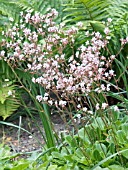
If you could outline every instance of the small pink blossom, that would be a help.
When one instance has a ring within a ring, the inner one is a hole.
[[[104,84],[101,84],[101,88],[104,92],[106,89],[106,88]]]
[[[10,16],[9,21],[13,22],[15,20],[11,17]]]
[[[99,110],[100,109],[99,104],[98,102],[96,105],[96,110]]]
[[[47,102],[51,105],[53,105],[53,101],[51,100],[50,100]]]
[[[110,57],[113,61],[115,59],[115,55],[111,55]]]
[[[82,27],[83,25],[83,23],[82,22],[78,22],[77,25],[78,27]]]
[[[87,110],[86,106],[85,108],[84,106],[83,111],[86,112]]]
[[[42,100],[42,96],[41,95],[37,95],[36,98],[40,103]]]
[[[108,27],[107,26],[104,30],[104,32],[107,36],[110,31]]]
[[[107,87],[106,90],[109,91],[110,91],[110,86],[112,85],[108,84],[107,83]]]
[[[114,74],[114,70],[109,70],[109,73],[112,77]]]
[[[8,96],[11,96],[12,95],[12,91],[10,89],[8,92]]]
[[[106,103],[102,103],[102,108],[103,110],[107,108],[108,106],[108,104]]]
[[[60,106],[64,107],[65,106],[67,102],[62,100],[60,100],[59,103]]]
[[[5,51],[3,49],[1,52],[1,56],[4,56],[5,55]]]
[[[77,104],[77,108],[81,108],[81,107],[80,103],[78,106]]]
[[[109,18],[106,20],[110,23],[113,21],[111,20],[113,19]]]
[[[114,111],[120,112],[119,111],[119,110],[118,106],[114,106]]]

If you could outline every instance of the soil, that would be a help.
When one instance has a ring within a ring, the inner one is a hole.
[[[9,123],[19,126],[19,122],[21,122],[21,126],[19,127],[23,128],[31,133],[32,134],[29,134],[26,132],[20,129],[17,129],[17,128],[5,125],[0,125],[0,143],[7,144],[10,146],[12,151],[17,152],[29,152],[37,150],[42,150],[42,147],[45,143],[43,138],[40,132],[31,118],[26,116],[23,116]],[[59,115],[55,114],[51,116],[51,119],[54,125],[55,131],[59,134],[60,132],[65,130],[65,125]],[[39,115],[36,115],[35,117],[38,124],[40,128],[44,135],[44,131],[43,126],[41,120],[39,117]],[[38,140],[38,141],[34,138],[36,137]],[[40,140],[40,144],[39,142]]]

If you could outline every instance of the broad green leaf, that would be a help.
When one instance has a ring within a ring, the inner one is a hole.
[[[124,170],[126,169],[118,165],[112,165],[108,167],[110,168],[108,169],[113,170]]]
[[[30,162],[26,162],[25,160],[25,163],[20,164],[11,169],[12,170],[19,170],[17,169],[22,170],[27,170],[25,169],[29,166]]]
[[[114,157],[118,155],[118,154],[122,154],[124,152],[128,151],[128,149],[124,149],[124,150],[118,152],[113,154],[113,155],[110,156],[104,159],[94,166],[91,170],[93,170],[97,167],[101,165],[109,160]]]
[[[121,154],[124,156],[127,160],[128,158],[128,150],[127,150]],[[126,149],[128,148],[123,148],[123,150]]]
[[[101,161],[102,159],[102,158],[99,151],[96,149],[93,151],[93,156],[96,161]]]
[[[128,141],[128,123],[125,123],[121,125],[122,129],[125,134],[127,138]]]
[[[57,152],[53,151],[55,152],[52,152],[52,156],[55,158],[57,158],[63,160],[63,155],[62,157],[61,153]]]
[[[124,144],[127,143],[126,137],[124,132],[122,130],[118,130],[117,133],[117,140],[118,140],[120,144]]]
[[[99,165],[98,167],[93,170],[109,170],[109,168],[101,168]]]
[[[57,167],[59,166],[55,165],[50,165],[48,168],[48,170],[57,170]]]

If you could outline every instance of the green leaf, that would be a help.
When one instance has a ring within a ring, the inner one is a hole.
[[[93,28],[96,32],[100,32],[102,35],[104,33],[105,25],[101,23],[103,22],[95,21],[90,21],[90,23]]]
[[[93,156],[96,161],[101,161],[102,159],[102,158],[99,151],[96,149],[93,151]]]
[[[118,165],[112,165],[108,167],[110,168],[108,169],[113,170],[126,170],[124,168]]]
[[[125,123],[121,125],[122,129],[125,134],[127,138],[128,141],[128,123]]]
[[[52,152],[52,156],[55,158],[57,158],[63,160],[63,155],[62,157],[61,153],[57,152],[53,151],[55,152]]]
[[[9,156],[11,152],[10,153],[10,148],[7,146],[3,147],[2,143],[0,146],[0,160],[2,160]]]
[[[92,123],[93,127],[97,128],[98,127],[102,130],[106,129],[105,128],[105,126],[104,122],[101,117],[96,117],[98,118],[94,119],[94,123],[93,124]]]
[[[128,150],[127,150],[121,154],[124,156],[127,160],[128,158]],[[123,148],[123,150],[126,149],[128,148]]]
[[[109,170],[109,168],[102,168],[99,166],[94,169],[95,170]]]
[[[48,168],[48,170],[57,170],[57,167],[59,166],[55,165],[50,165]]]
[[[124,149],[124,150],[118,152],[113,154],[113,155],[110,156],[104,159],[94,166],[91,170],[93,170],[97,167],[101,165],[109,160],[119,154],[123,154],[121,153],[128,151],[128,149]]]
[[[119,138],[117,138],[120,144],[124,144],[127,143],[125,134],[122,130],[118,130],[117,133],[117,137]]]
[[[15,90],[16,86],[12,84],[14,82],[10,81],[7,81],[9,82],[2,82],[0,85],[0,116],[2,116],[4,120],[8,117],[15,111],[16,111],[20,104],[16,93],[14,95],[13,92]],[[13,94],[11,95],[8,94],[9,91]]]
[[[27,163],[23,163],[19,165],[18,165],[11,169],[12,170],[19,170],[17,169],[22,170],[26,170],[27,167],[28,169],[28,167],[30,163],[31,162],[25,162]]]
[[[109,149],[112,154],[115,153],[115,144],[114,143],[110,143]]]
[[[19,102],[13,99],[12,100],[10,99],[11,100],[7,100],[3,103],[5,104],[1,104],[0,102],[0,116],[2,116],[4,120],[8,117],[15,111],[16,111],[19,106]]]
[[[83,141],[84,139],[84,144],[87,145],[91,144],[91,143],[88,136],[86,132],[86,126],[85,128],[81,128],[78,132],[79,136]],[[89,135],[90,135],[90,134],[89,133]]]
[[[84,155],[81,149],[79,148],[77,148],[76,153],[77,156],[81,158],[85,156]]]

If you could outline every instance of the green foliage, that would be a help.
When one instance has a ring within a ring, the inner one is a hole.
[[[17,97],[16,97],[14,92],[15,90],[15,86],[11,84],[13,83],[11,81],[9,82],[0,82],[0,116],[2,116],[4,120],[9,116],[15,111],[16,111],[19,106],[19,103]]]
[[[113,169],[116,167],[120,167],[124,169],[121,165],[123,163],[128,168],[126,162],[127,164],[128,154],[128,141],[127,137],[128,123],[128,115],[121,120],[118,118],[112,123],[107,119],[109,118],[103,119],[100,117],[95,118],[91,124],[87,125],[83,128],[78,131],[78,134],[72,136],[70,135],[66,135],[63,139],[62,144],[58,150],[58,152],[52,152],[52,164],[54,165],[58,165],[59,167],[63,167],[62,169],[66,166],[67,169],[89,169],[95,165],[95,168],[91,168],[94,169],[106,169],[104,168]],[[97,165],[96,164],[101,161],[101,163]],[[102,166],[102,168],[97,166]],[[120,154],[117,153],[120,152]]]
[[[2,116],[4,120],[8,117],[15,111],[16,111],[20,104],[18,100],[18,97],[16,91],[16,85],[14,85],[14,80],[8,80],[11,79],[11,71],[9,67],[6,63],[1,60],[0,63],[0,116]]]
[[[9,148],[0,146],[0,170],[10,169],[14,170],[18,169],[25,170],[45,169],[52,170],[83,170],[114,170],[118,169],[123,170],[128,169],[128,120],[128,116],[123,117],[126,113],[128,109],[128,99],[127,101],[128,91],[127,78],[128,74],[127,70],[128,60],[126,60],[127,54],[127,47],[124,47],[124,51],[119,56],[119,60],[115,60],[117,68],[117,82],[123,79],[123,87],[119,88],[120,92],[116,93],[108,92],[107,97],[111,96],[111,97],[119,100],[118,106],[122,108],[124,115],[110,109],[107,113],[105,112],[99,117],[95,117],[91,120],[92,122],[81,129],[75,134],[66,135],[62,137],[62,143],[56,150],[52,147],[55,147],[55,143],[50,120],[50,112],[47,104],[43,104],[43,107],[38,104],[34,97],[38,94],[37,90],[39,87],[34,86],[31,80],[31,76],[27,73],[20,72],[19,70],[13,70],[15,79],[18,77],[19,82],[31,97],[37,108],[44,126],[46,136],[44,138],[48,148],[50,148],[50,152],[54,149],[54,151],[49,156],[49,152],[44,154],[33,154],[31,158],[27,159],[20,159],[17,161],[12,160],[21,154],[12,154]],[[76,48],[82,44],[85,40],[83,38],[83,31],[88,29],[98,31],[103,33],[104,27],[101,21],[111,17],[113,20],[113,25],[111,28],[112,40],[109,49],[112,54],[120,48],[120,43],[117,39],[121,36],[124,37],[128,32],[127,28],[128,10],[127,0],[116,0],[112,1],[108,0],[77,0],[61,2],[60,0],[35,1],[35,0],[30,1],[26,0],[10,1],[6,1],[0,0],[1,30],[2,30],[5,22],[9,24],[8,17],[15,17],[15,22],[18,20],[16,16],[22,10],[26,11],[30,9],[34,11],[40,11],[40,13],[44,14],[48,7],[55,7],[60,13],[60,17],[56,20],[57,24],[61,20],[66,23],[66,26],[71,25],[79,21],[83,21],[84,25],[79,35],[76,35]],[[5,119],[13,113],[19,106],[17,98],[7,93],[15,91],[16,86],[13,85],[13,81],[6,82],[3,80],[9,76],[9,67],[4,65],[4,70],[1,74],[2,79],[0,79],[0,114]],[[97,103],[96,98],[90,96],[92,103]],[[43,97],[44,94],[44,90],[41,86],[40,91]],[[29,109],[25,107],[30,116],[33,117]],[[109,55],[106,51],[104,55],[105,56]],[[64,52],[68,55],[68,50]],[[101,116],[106,113],[106,117]]]
[[[43,166],[46,170],[46,165],[48,164],[48,160],[46,160],[46,158],[45,154],[47,154],[50,150],[50,149],[46,151],[42,152],[44,153],[39,153],[35,151],[36,152],[20,153],[15,153],[11,152],[9,147],[7,146],[0,145],[0,170],[7,170],[5,169],[12,170],[36,170],[36,169],[38,170],[43,169]],[[23,156],[21,155],[31,155],[28,159],[18,158],[19,156]],[[45,158],[45,163],[43,162],[44,160]],[[16,159],[16,160],[13,159],[17,158]]]
[[[107,117],[103,119],[99,117],[93,119],[91,124],[87,125],[79,130],[78,133],[70,135],[62,135],[62,144],[59,145],[58,148],[49,155],[49,152],[52,148],[41,153],[33,152],[32,156],[27,159],[18,159],[18,161],[14,161],[11,159],[18,156],[22,153],[15,154],[10,152],[9,148],[6,145],[5,149],[1,144],[0,151],[0,162],[2,170],[6,167],[13,170],[17,168],[21,168],[23,170],[30,170],[28,169],[34,170],[36,167],[38,170],[43,169],[54,170],[52,169],[59,170],[70,170],[74,169],[83,170],[113,170],[117,169],[128,170],[128,163],[127,165],[128,158],[128,138],[127,140],[128,132],[128,115],[120,119],[120,113],[113,122],[113,123],[109,121]]]
[[[6,25],[6,29],[10,28],[10,24],[9,19],[10,17],[14,19],[14,22],[18,22],[20,17],[20,15],[19,17],[20,11],[25,11],[23,12],[30,10],[34,11],[39,12],[42,14],[45,14],[47,12],[47,8],[56,8],[60,14],[56,22],[60,22],[62,18],[63,13],[63,9],[61,0],[55,0],[57,1],[51,0],[46,0],[48,1],[41,0],[43,1],[37,0],[39,1],[35,0],[30,1],[28,0],[12,0],[14,1],[6,0],[0,0],[0,40],[2,39],[1,32],[5,29],[5,25]]]
[[[64,11],[68,13],[64,16],[64,21],[67,22],[72,22],[70,23],[81,21],[88,23],[90,23],[90,21],[100,21],[105,20],[108,18],[112,18],[115,24],[118,25],[121,23],[127,24],[128,10],[127,0],[116,0],[112,1],[106,0],[76,0],[72,1],[68,1],[68,3],[64,5],[65,7]]]

